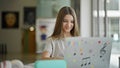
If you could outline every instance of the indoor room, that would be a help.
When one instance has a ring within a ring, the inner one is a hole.
[[[82,68],[120,68],[120,45],[120,20],[120,0],[0,0],[0,68],[4,68],[4,64],[5,60],[7,64],[8,61],[10,65],[11,63],[11,67],[10,66],[6,66],[6,68],[38,68],[40,66],[39,65],[35,67],[36,61],[40,61],[41,61],[42,55],[48,43],[46,41],[49,37],[55,33],[60,32],[57,30],[63,30],[60,28],[64,28],[64,27],[59,27],[65,23],[57,25],[59,26],[56,26],[57,20],[63,19],[62,22],[68,22],[66,20],[64,21],[64,17],[57,18],[60,16],[63,16],[61,15],[65,13],[64,12],[59,15],[58,13],[60,12],[61,8],[67,6],[68,8],[71,7],[71,8],[66,10],[66,12],[70,13],[70,11],[69,10],[73,11],[73,16],[71,12],[72,20],[73,27],[79,26],[78,27],[78,29],[79,37],[72,38],[68,41],[69,38],[65,39],[65,45],[67,45],[66,41],[70,45],[81,45],[79,49],[79,51],[77,51],[77,47],[75,48],[70,48],[71,51],[66,51],[70,54],[75,55],[72,58],[74,57],[78,59],[79,56],[80,58],[80,62],[75,59],[71,59],[69,54],[67,56],[71,62],[63,64],[66,61],[62,61],[64,60],[63,58],[60,66],[64,65],[65,66],[68,64],[70,65],[73,63],[77,63],[78,62],[81,67]],[[52,64],[56,62],[56,64],[59,62],[54,61],[55,60],[61,60],[61,58],[54,58]],[[74,67],[75,68],[80,68],[79,66],[75,67],[74,66],[76,65],[71,65],[73,66],[68,66],[68,68]],[[94,59],[93,61],[93,57],[100,57],[96,59],[98,60],[97,61]],[[87,52],[88,50],[90,53],[90,57]],[[74,37],[74,35],[70,35],[70,37]],[[99,65],[102,61],[103,65]],[[74,11],[76,15],[74,17]],[[65,25],[65,29],[67,29],[67,27]],[[15,65],[18,65],[18,67],[15,67]],[[48,61],[50,60],[46,59],[44,59]],[[77,25],[74,23],[77,22]],[[101,45],[102,46],[97,46],[97,45]],[[86,47],[84,46],[82,45],[86,45]],[[78,52],[80,53],[78,56]],[[88,61],[88,65],[86,64]],[[98,49],[96,48],[99,47]],[[72,52],[75,51],[77,52]],[[82,55],[83,57],[80,56]]]

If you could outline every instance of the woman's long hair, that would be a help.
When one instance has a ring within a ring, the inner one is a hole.
[[[73,19],[74,26],[72,30],[70,32],[73,37],[75,36],[79,36],[79,32],[77,20],[76,14],[73,8],[65,6],[66,7],[61,8],[57,16],[56,22],[53,34],[50,36],[53,38],[59,38],[63,37],[62,34],[62,29],[63,25],[62,27],[63,23],[64,17],[68,14],[72,15],[74,20]]]

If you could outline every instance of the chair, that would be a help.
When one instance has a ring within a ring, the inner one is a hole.
[[[35,68],[67,68],[67,64],[66,64],[65,60],[39,60],[35,62]]]

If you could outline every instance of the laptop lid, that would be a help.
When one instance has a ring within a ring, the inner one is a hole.
[[[110,58],[112,43],[112,42],[111,38],[87,38],[75,37],[71,37],[73,38],[66,38],[65,40],[65,44],[66,48],[64,52],[65,52],[64,57],[65,61],[66,60],[68,68],[109,68]]]

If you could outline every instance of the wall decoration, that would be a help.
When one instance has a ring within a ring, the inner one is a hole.
[[[35,33],[36,35],[35,39],[36,37],[36,53],[42,53],[43,50],[45,46],[46,42],[45,42],[48,37],[51,36],[54,30],[55,22],[56,19],[55,18],[51,19],[53,18],[47,18],[49,19],[45,18],[46,19],[41,18],[37,18],[36,23],[36,28],[35,26],[36,30],[35,32],[37,33]]]
[[[36,13],[36,8],[34,7],[24,7],[24,24],[27,25],[35,25]]]
[[[3,29],[7,29],[18,28],[19,26],[19,22],[18,24],[19,20],[19,13],[14,11],[6,11],[2,12],[2,27]]]
[[[47,26],[45,25],[40,25],[40,29],[41,33],[40,38],[43,42],[44,39],[45,41],[47,37]]]

